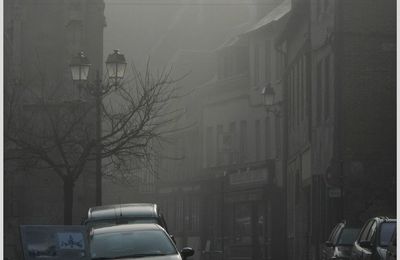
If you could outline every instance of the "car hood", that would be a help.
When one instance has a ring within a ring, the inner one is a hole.
[[[133,260],[137,260],[141,259],[146,260],[182,260],[181,256],[178,253],[177,255],[173,255],[157,256],[140,257],[124,258],[114,258],[116,259]]]

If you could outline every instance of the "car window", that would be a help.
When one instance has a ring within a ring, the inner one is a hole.
[[[340,234],[339,238],[337,242],[337,245],[352,245],[356,239],[359,233],[360,229],[358,228],[344,228]]]
[[[388,246],[392,236],[396,228],[396,223],[394,222],[384,222],[386,223],[382,223],[380,230],[379,241],[379,245],[384,247]]]
[[[363,241],[367,240],[368,233],[370,229],[370,228],[374,221],[372,220],[370,221],[364,225],[364,226],[361,232],[360,236],[359,241]]]
[[[96,228],[107,227],[117,225],[125,224],[144,223],[153,223],[158,224],[157,219],[155,218],[131,218],[133,219],[125,218],[120,218],[118,219],[107,219],[91,221],[87,221],[86,225],[87,225],[88,228]]]
[[[89,220],[86,224],[87,227],[90,228],[98,228],[111,226],[116,225],[115,220],[103,220],[101,221],[96,221],[90,222]]]
[[[163,231],[159,230],[137,230],[133,231],[125,231],[99,234],[95,234],[92,236],[90,245],[91,249],[91,254],[93,259],[100,258],[109,258],[124,257],[128,256],[137,257],[167,255],[177,254],[177,251],[171,241]]]
[[[335,244],[337,243],[338,239],[342,229],[343,229],[343,225],[339,225],[337,229],[333,235],[331,242],[333,242]]]
[[[374,224],[372,224],[366,240],[369,241],[371,241],[372,242],[375,236],[377,223],[376,222],[375,220],[373,223]]]
[[[333,239],[338,230],[340,226],[340,224],[337,224],[332,230],[329,236],[328,241],[333,242]]]

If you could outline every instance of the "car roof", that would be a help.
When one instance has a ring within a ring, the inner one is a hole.
[[[392,218],[385,216],[378,216],[371,219],[374,219],[381,222],[396,222],[398,221],[394,218]]]
[[[118,204],[99,206],[93,207],[89,209],[88,214],[88,220],[105,219],[110,219],[128,217],[158,217],[157,209],[157,205],[150,203],[131,203],[129,204]]]
[[[92,230],[92,234],[104,234],[118,232],[130,231],[151,230],[158,230],[165,231],[162,227],[157,224],[151,223],[140,223],[136,224],[128,224],[120,225],[105,227],[94,229]]]

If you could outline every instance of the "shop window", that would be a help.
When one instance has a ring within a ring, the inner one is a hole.
[[[251,216],[252,212],[251,208],[251,204],[247,203],[241,203],[235,205],[234,220],[234,233],[235,239],[238,243],[239,241],[243,242],[250,242],[252,233]]]

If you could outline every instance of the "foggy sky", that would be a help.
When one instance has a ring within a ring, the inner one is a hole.
[[[105,0],[106,5],[105,12],[107,25],[104,31],[104,58],[114,49],[120,49],[125,55],[130,64],[133,60],[136,66],[142,67],[148,57],[153,66],[164,67],[178,50],[213,50],[233,36],[244,30],[254,16],[254,4],[248,4],[251,0],[163,0]]]

